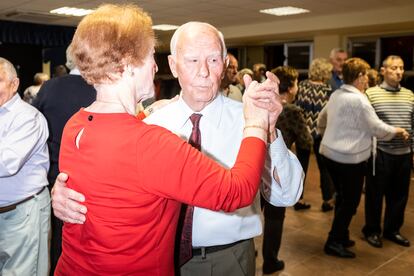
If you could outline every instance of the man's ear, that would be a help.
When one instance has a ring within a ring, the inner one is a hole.
[[[385,67],[382,66],[380,69],[380,74],[383,76],[385,72]]]
[[[174,77],[176,78],[178,77],[176,65],[176,61],[174,56],[173,55],[169,55],[168,57],[168,61],[170,69]]]
[[[18,79],[17,77],[13,79],[11,83],[12,85],[13,91],[17,91],[19,86],[20,81],[19,78]]]
[[[227,68],[229,64],[230,60],[228,56],[226,56],[225,61],[225,68]]]
[[[225,75],[226,70],[229,64],[229,58],[227,55],[226,57],[223,64],[223,68],[221,76],[221,79],[223,79]]]

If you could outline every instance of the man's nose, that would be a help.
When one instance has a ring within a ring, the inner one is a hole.
[[[201,61],[199,67],[198,74],[202,77],[207,77],[209,74],[209,70],[208,66],[207,61]]]

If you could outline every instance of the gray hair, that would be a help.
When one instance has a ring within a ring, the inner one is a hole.
[[[246,74],[250,75],[252,77],[254,73],[253,72],[250,68],[245,68],[241,69],[238,73],[240,76],[244,76]]]
[[[216,32],[221,44],[222,48],[222,55],[223,59],[225,59],[227,55],[227,51],[225,43],[223,34],[213,26],[211,24],[203,22],[192,21],[184,24],[179,27],[174,33],[171,39],[170,46],[171,55],[175,57],[176,56],[177,44],[180,37],[183,32],[188,30],[197,26],[203,26],[208,28]]]
[[[334,58],[337,53],[348,53],[342,48],[333,48],[330,52],[329,58],[330,56],[330,58]]]
[[[15,78],[17,78],[17,73],[15,69],[15,68],[11,62],[4,58],[0,57],[0,66],[7,74],[7,75],[9,78],[11,80]]]
[[[331,78],[331,72],[333,68],[332,64],[326,59],[324,58],[315,58],[314,61],[313,59],[309,68],[308,75],[309,79],[313,81],[320,81],[325,82]]]
[[[390,55],[386,57],[382,63],[383,68],[384,67],[387,67],[389,62],[389,61],[399,59],[397,60],[402,60],[403,62],[403,60],[400,56],[396,55]]]

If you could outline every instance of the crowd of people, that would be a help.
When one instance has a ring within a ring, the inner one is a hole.
[[[320,174],[321,212],[333,211],[332,225],[324,249],[326,254],[344,258],[356,258],[348,228],[358,207],[365,182],[365,225],[362,230],[365,240],[374,247],[381,247],[383,238],[404,246],[410,246],[410,241],[400,233],[408,197],[411,170],[414,93],[400,85],[404,71],[403,59],[394,55],[385,58],[379,73],[360,57],[348,58],[347,52],[338,48],[332,50],[328,59],[316,58],[311,62],[307,79],[299,81],[299,72],[294,67],[280,66],[268,72],[265,64],[258,63],[239,71],[237,58],[227,51],[222,33],[206,22],[189,22],[179,27],[171,38],[168,62],[173,76],[178,79],[182,91],[175,99],[156,102],[137,113],[137,105],[154,96],[154,76],[158,69],[154,59],[155,39],[151,17],[138,6],[105,4],[83,18],[79,24],[67,53],[69,74],[47,80],[47,75],[35,74],[35,86],[27,88],[22,99],[18,93],[19,79],[12,63],[0,57],[0,177],[0,214],[0,275],[256,275],[256,254],[253,239],[263,233],[263,274],[269,274],[284,269],[285,263],[277,257],[281,245],[286,206],[302,213],[312,207],[305,199],[304,187],[311,151],[315,154]],[[381,228],[383,197],[385,201],[384,224]],[[89,35],[92,29],[99,32],[99,36]]]

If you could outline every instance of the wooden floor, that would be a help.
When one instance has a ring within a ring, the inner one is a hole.
[[[319,186],[319,174],[314,157],[312,154],[305,187],[305,200],[312,205],[311,209],[304,211],[294,211],[292,207],[287,209],[283,233],[281,250],[278,257],[285,262],[285,269],[271,275],[297,276],[350,275],[354,276],[363,275],[386,275],[397,276],[414,275],[414,192],[414,188],[411,184],[410,196],[405,215],[405,223],[400,232],[411,241],[411,247],[403,247],[386,240],[383,241],[383,248],[374,248],[364,241],[361,229],[364,224],[364,195],[363,195],[356,215],[353,219],[350,228],[350,238],[356,241],[356,245],[350,249],[358,256],[354,259],[344,259],[325,255],[323,249],[332,221],[333,211],[325,213],[321,211],[321,192]],[[255,241],[258,254],[256,261],[256,276],[261,276],[263,259],[261,255],[262,237],[257,237]]]

